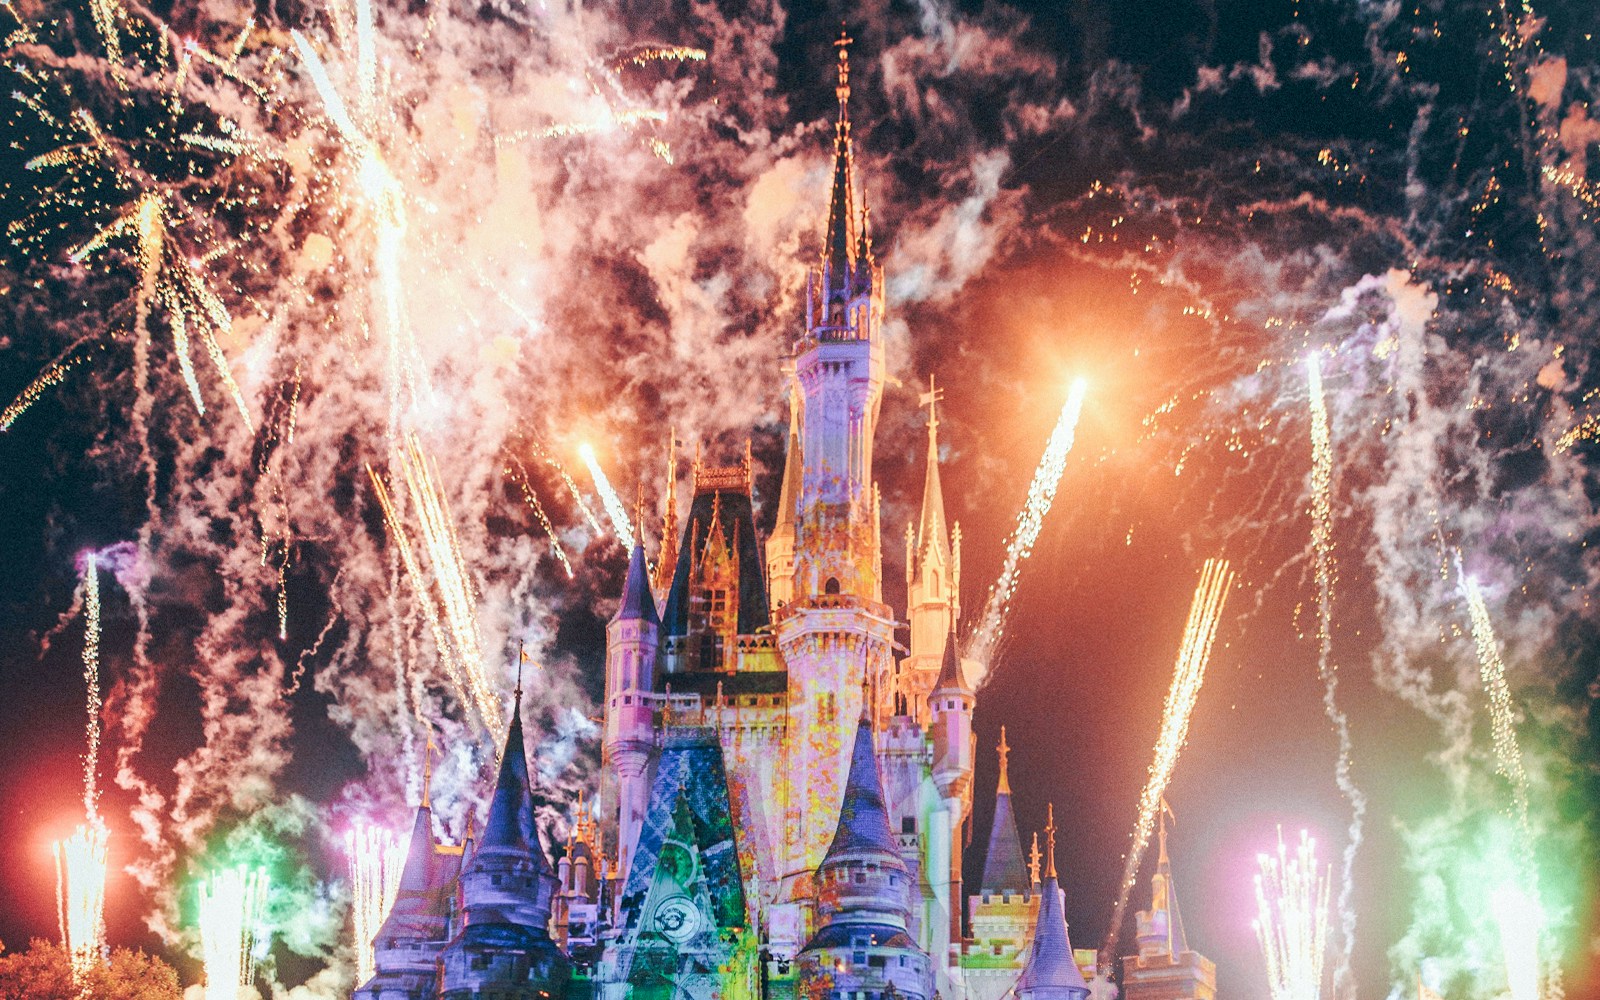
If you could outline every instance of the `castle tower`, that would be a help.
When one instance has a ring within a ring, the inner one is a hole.
[[[521,721],[519,688],[486,825],[460,876],[461,928],[439,957],[439,1000],[563,1000],[570,980],[570,963],[548,934],[556,882],[537,829]]]
[[[823,249],[818,266],[807,275],[806,331],[795,347],[794,369],[804,408],[800,418],[802,463],[797,515],[795,597],[842,593],[877,602],[880,598],[873,527],[872,451],[886,373],[881,327],[883,308],[882,272],[871,259],[870,239],[854,240],[853,162],[849,102],[848,37],[838,39],[838,119],[836,123],[834,175]]]
[[[934,994],[933,964],[908,933],[913,884],[891,829],[874,747],[870,715],[863,711],[856,728],[848,780],[834,838],[817,873],[817,929],[796,960],[796,995],[814,1000],[841,1000],[861,996],[931,1000]]]
[[[1025,866],[1011,799],[1008,771],[1009,748],[1003,726],[998,750],[999,768],[995,807],[978,894],[968,898],[970,937],[963,963],[969,1000],[999,1000],[1013,987],[1022,968],[1028,942],[1038,915],[1040,895]]]
[[[959,612],[959,556],[947,527],[939,473],[937,431],[937,403],[943,398],[930,375],[929,390],[920,399],[929,410],[927,462],[921,512],[914,532],[908,525],[906,570],[910,632],[910,653],[902,662],[904,693],[925,727],[930,721],[926,712],[927,700],[941,665],[945,637],[950,633]]]
[[[933,751],[932,777],[939,793],[942,808],[929,824],[927,877],[948,927],[946,932],[930,938],[944,949],[948,965],[957,965],[952,947],[962,939],[961,919],[963,830],[971,809],[975,742],[971,719],[976,700],[974,690],[967,684],[958,652],[957,638],[953,631],[946,637],[939,675],[928,698],[931,722],[929,736]]]
[[[1055,828],[1052,805],[1046,830],[1047,836],[1046,870],[1041,891],[1042,899],[1027,961],[1015,988],[1017,1000],[1088,1000],[1090,991],[1074,955],[1065,918],[1063,893],[1059,885],[1055,864]]]
[[[786,668],[787,731],[783,812],[778,827],[784,838],[771,946],[774,954],[787,959],[809,936],[812,878],[835,830],[865,677],[881,708],[891,704],[895,615],[881,600],[877,493],[872,480],[872,446],[884,382],[882,273],[873,260],[870,237],[855,238],[849,98],[848,37],[838,40],[838,99],[833,184],[821,261],[808,276],[806,329],[795,345],[794,370],[800,397],[798,423],[799,478],[794,495],[794,570],[790,600],[777,612],[773,631]]]
[[[627,872],[646,807],[649,787],[646,771],[654,747],[652,694],[654,689],[660,623],[641,545],[635,545],[630,558],[621,604],[607,628],[605,739],[603,747],[607,770],[618,792],[618,860],[621,873]]]
[[[1123,987],[1126,1000],[1215,1000],[1215,964],[1188,947],[1173,885],[1166,836],[1166,808],[1163,800],[1158,831],[1159,851],[1157,869],[1152,879],[1152,908],[1136,915],[1138,954],[1123,958]]]
[[[562,855],[557,864],[558,889],[553,906],[552,932],[557,942],[575,964],[593,965],[598,956],[606,872],[597,829],[580,792],[575,818]]]

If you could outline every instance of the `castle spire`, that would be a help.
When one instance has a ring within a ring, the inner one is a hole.
[[[1063,900],[1055,865],[1055,826],[1052,803],[1049,809],[1046,829],[1047,843],[1045,880],[1042,889],[1042,898],[1027,962],[1014,990],[1018,1000],[1087,1000],[1090,992],[1081,970],[1076,963],[1065,918]]]
[[[650,588],[650,578],[644,555],[642,541],[636,541],[632,551],[624,585],[623,599],[614,617],[614,621],[641,620],[653,626],[660,626],[660,620]]]
[[[664,486],[665,496],[665,509],[663,527],[653,585],[657,592],[664,595],[669,587],[676,566],[678,554],[678,517],[676,495],[677,464],[675,427],[669,430],[669,452]]]
[[[433,757],[436,749],[430,724],[425,748],[424,769],[420,806],[425,809],[431,809],[431,783],[433,772]]]
[[[997,748],[999,756],[999,780],[997,785],[995,806],[980,887],[981,892],[988,894],[1023,893],[1031,883],[1025,881],[1023,855],[1012,804],[1007,768],[1008,747],[1003,726],[1000,742]]]
[[[918,553],[919,560],[925,560],[932,556],[943,567],[949,567],[953,560],[946,523],[939,469],[937,431],[939,424],[936,407],[943,397],[943,391],[936,386],[934,374],[929,375],[929,390],[920,396],[920,405],[928,408],[928,450],[923,501],[919,524]]]
[[[854,206],[851,180],[852,166],[852,150],[848,104],[850,95],[848,47],[852,42],[842,25],[841,32],[834,45],[838,52],[838,82],[835,88],[839,106],[836,126],[834,175],[827,223],[824,263],[828,277],[828,290],[848,293],[850,272],[855,261],[854,232]]]

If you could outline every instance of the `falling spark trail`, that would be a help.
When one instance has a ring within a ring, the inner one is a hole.
[[[964,656],[976,661],[983,674],[974,680],[975,686],[981,687],[1000,637],[1018,581],[1021,563],[1027,559],[1042,529],[1043,521],[1051,507],[1065,468],[1065,462],[1075,440],[1075,432],[1086,392],[1086,380],[1079,378],[1073,382],[1068,396],[1030,485],[1026,501],[1009,540],[1000,573],[990,590],[984,611]]]
[[[580,446],[580,455],[591,475],[617,536],[626,550],[631,552],[635,544],[634,536],[626,510],[598,462],[593,448],[589,444],[585,443]]]
[[[1489,699],[1493,739],[1498,771],[1510,782],[1516,823],[1521,835],[1519,853],[1524,864],[1531,866],[1532,857],[1529,815],[1529,782],[1515,730],[1515,720],[1503,662],[1481,588],[1475,577],[1463,575],[1461,585],[1467,599],[1473,637],[1480,666],[1480,676]]]
[[[1337,568],[1334,556],[1332,501],[1333,454],[1318,354],[1312,353],[1307,361],[1312,449],[1311,521],[1315,576],[1318,587],[1318,674],[1324,685],[1323,702],[1326,716],[1335,729],[1338,745],[1336,783],[1352,810],[1345,848],[1342,856],[1337,904],[1340,916],[1341,938],[1334,977],[1336,994],[1347,999],[1355,995],[1350,963],[1354,945],[1357,918],[1353,902],[1353,873],[1355,857],[1362,843],[1366,797],[1352,778],[1352,744],[1348,719],[1337,703],[1337,664],[1332,658],[1331,624]]]
[[[346,847],[351,870],[353,919],[357,958],[357,983],[365,983],[375,974],[374,939],[396,898],[405,858],[404,844],[392,831],[359,823],[355,828],[346,833]]]
[[[9,431],[12,426],[48,389],[61,384],[73,369],[85,360],[85,355],[76,353],[83,340],[71,346],[41,371],[0,414],[0,432]]]
[[[1491,911],[1498,927],[1506,969],[1508,987],[1513,1000],[1539,1000],[1539,957],[1538,938],[1543,924],[1543,916],[1535,900],[1514,884],[1507,884],[1491,893]]]
[[[258,949],[266,944],[263,923],[269,883],[266,871],[241,866],[224,870],[201,882],[198,891],[198,915],[205,975],[205,1000],[240,1000],[240,990],[253,984]]]
[[[1165,702],[1162,723],[1141,802],[1108,935],[1101,952],[1104,964],[1114,959],[1121,926],[1142,859],[1152,833],[1165,792],[1187,738],[1187,732],[1234,575],[1226,559],[1211,559],[1205,561],[1196,587],[1169,691]]]
[[[99,646],[101,630],[101,608],[96,554],[90,551],[85,558],[82,584],[85,627],[83,658],[86,693],[86,743],[83,802],[86,820],[68,838],[55,844],[58,914],[63,945],[69,954],[75,982],[80,983],[101,959],[104,948],[104,911],[108,833],[98,812],[98,762],[101,738],[101,692],[99,678]]]
[[[597,536],[605,534],[605,529],[587,503],[577,485],[565,468],[553,458],[547,458],[548,462],[561,476],[578,508]]]
[[[412,434],[397,455],[408,498],[417,511],[422,549],[427,555],[431,577],[425,573],[388,488],[371,465],[367,469],[398,552],[417,593],[419,604],[432,632],[440,658],[463,706],[475,709],[485,733],[497,733],[502,726],[500,705],[485,674],[477,611],[477,594],[458,540],[448,503],[439,487],[434,466],[422,450],[419,441]]]
[[[515,469],[508,468],[507,472],[518,485],[525,502],[534,513],[544,530],[551,544],[552,551],[565,570],[568,579],[574,578],[575,572],[556,531],[536,493],[533,489],[526,468],[519,458],[512,458]]]
[[[1259,917],[1253,924],[1265,961],[1272,1000],[1320,1000],[1326,941],[1330,869],[1319,875],[1315,854],[1315,842],[1305,830],[1301,832],[1299,847],[1291,858],[1279,830],[1277,855],[1258,854],[1259,871],[1254,881]]]

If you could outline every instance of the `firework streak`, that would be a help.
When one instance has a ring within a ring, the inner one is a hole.
[[[345,840],[350,866],[353,919],[357,961],[357,983],[365,983],[375,974],[374,939],[396,898],[405,858],[405,847],[393,832],[377,827],[359,824],[347,833]]]
[[[572,579],[576,574],[557,533],[541,501],[532,487],[526,468],[519,458],[512,457],[513,466],[507,467],[506,472],[517,483],[525,502],[535,515],[545,532],[551,544],[552,551],[565,570],[568,579]]]
[[[1049,512],[1065,468],[1065,461],[1074,444],[1076,428],[1086,392],[1086,382],[1080,378],[1074,381],[1029,488],[1026,501],[1009,540],[999,576],[989,592],[984,612],[964,654],[977,663],[983,674],[974,679],[974,686],[981,687],[1008,615],[1017,584],[1021,563],[1027,559],[1042,529],[1043,519]]]
[[[436,471],[413,434],[397,454],[407,497],[415,509],[431,575],[425,573],[390,491],[369,464],[368,472],[392,536],[418,598],[419,605],[431,629],[440,659],[464,708],[475,710],[484,734],[497,733],[502,727],[500,705],[486,676],[478,626],[476,590],[463,557],[447,501],[438,486]]]
[[[627,513],[621,501],[598,462],[593,448],[585,442],[580,447],[580,455],[589,471],[602,500],[617,536],[627,550],[631,552],[635,543],[633,531],[629,524]]]
[[[1279,829],[1277,855],[1258,854],[1259,871],[1254,880],[1259,917],[1253,924],[1265,961],[1272,1000],[1318,1000],[1321,994],[1324,956],[1326,944],[1330,870],[1319,874],[1315,854],[1315,841],[1302,830],[1298,849],[1291,859]]]
[[[1510,782],[1515,819],[1523,839],[1518,851],[1526,862],[1531,862],[1531,837],[1529,819],[1529,783],[1516,733],[1510,694],[1505,675],[1505,668],[1480,586],[1473,576],[1462,576],[1462,589],[1467,599],[1473,637],[1480,666],[1480,677],[1489,698],[1493,739],[1498,771]]]
[[[1356,917],[1353,901],[1353,864],[1361,843],[1366,802],[1364,793],[1353,782],[1351,761],[1352,749],[1348,718],[1336,703],[1337,665],[1332,659],[1331,620],[1337,569],[1334,554],[1332,504],[1332,477],[1333,461],[1329,426],[1318,355],[1314,353],[1307,360],[1312,451],[1311,500],[1312,548],[1318,593],[1318,673],[1324,685],[1324,711],[1336,731],[1338,746],[1335,781],[1350,806],[1352,814],[1341,864],[1338,904],[1341,928],[1341,943],[1335,975],[1336,992],[1342,996],[1353,995],[1350,962],[1354,944]]]
[[[253,984],[257,949],[266,943],[262,925],[269,884],[266,871],[241,866],[224,870],[201,882],[198,891],[198,915],[205,974],[205,1000],[239,1000],[241,989]]]
[[[1139,813],[1107,939],[1101,951],[1104,963],[1114,960],[1120,928],[1144,852],[1147,847],[1163,797],[1184,744],[1222,612],[1234,575],[1225,559],[1206,560],[1192,602],[1171,685],[1164,706],[1163,719],[1146,785],[1140,798]]]
[[[101,961],[104,949],[104,911],[108,833],[98,813],[97,769],[101,734],[100,726],[101,696],[99,680],[100,603],[96,555],[91,551],[86,557],[82,584],[85,631],[83,658],[86,693],[86,752],[84,756],[84,823],[77,827],[72,835],[54,845],[57,874],[58,918],[63,945],[70,957],[74,980],[79,983]]]

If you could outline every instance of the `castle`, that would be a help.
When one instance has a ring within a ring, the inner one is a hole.
[[[834,170],[822,254],[806,279],[805,324],[791,351],[790,428],[776,524],[764,541],[755,530],[750,457],[728,469],[693,463],[692,498],[681,530],[671,474],[662,549],[653,573],[640,546],[632,549],[620,605],[607,630],[600,823],[582,809],[558,862],[552,866],[537,828],[520,713],[514,708],[487,819],[459,848],[437,843],[427,793],[418,809],[395,903],[373,941],[376,973],[355,991],[356,1000],[997,1000],[1088,1000],[1095,954],[1071,947],[1056,870],[1053,809],[1042,860],[1036,835],[1026,860],[1011,804],[1003,730],[995,813],[982,872],[967,880],[961,856],[973,806],[975,692],[954,638],[960,612],[960,528],[946,523],[938,466],[936,392],[928,392],[928,455],[920,518],[906,533],[907,621],[882,601],[882,529],[872,451],[885,379],[883,273],[874,256],[869,215],[852,194],[848,39],[840,36]],[[1128,1000],[1213,1000],[1215,968],[1185,946],[1167,864],[1164,827],[1152,909],[1139,915],[1139,953],[1123,965]]]

